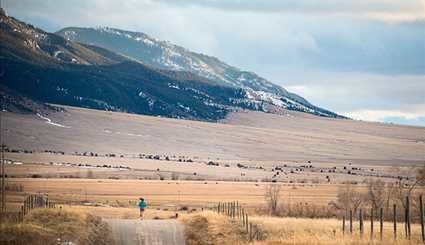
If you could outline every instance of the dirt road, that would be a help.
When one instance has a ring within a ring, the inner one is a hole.
[[[146,220],[124,219],[107,219],[106,221],[110,224],[114,238],[115,238],[117,245],[184,245],[185,243],[182,224],[175,220]]]

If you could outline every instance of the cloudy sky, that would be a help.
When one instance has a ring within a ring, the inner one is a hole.
[[[215,56],[231,64],[256,73],[306,98],[314,104],[357,119],[399,123],[425,126],[425,0],[227,0],[131,0],[121,1],[99,0],[3,0],[3,4],[9,14],[52,32],[68,26],[82,26],[87,27],[106,26],[143,32],[160,39],[164,39],[193,50]]]

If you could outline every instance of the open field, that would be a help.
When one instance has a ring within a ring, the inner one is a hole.
[[[144,116],[122,113],[91,110],[66,107],[66,112],[53,113],[42,118],[34,115],[26,115],[11,113],[3,113],[3,120],[6,128],[5,139],[7,146],[13,149],[20,149],[42,151],[46,150],[63,151],[67,153],[80,152],[95,152],[101,154],[109,154],[137,156],[141,154],[153,154],[179,157],[183,156],[191,159],[221,161],[236,161],[260,163],[270,166],[276,162],[303,163],[310,161],[314,163],[334,164],[387,165],[400,166],[425,164],[425,128],[322,118],[288,110],[284,116],[255,112],[239,112],[230,114],[222,123],[210,123]]]
[[[145,197],[149,202],[151,206],[165,208],[172,210],[182,206],[188,206],[197,208],[215,204],[220,201],[223,202],[228,201],[239,200],[241,204],[251,207],[256,207],[264,204],[264,192],[266,183],[238,182],[224,182],[208,181],[204,182],[196,181],[158,181],[136,180],[116,180],[84,179],[12,179],[9,183],[22,184],[25,192],[30,193],[47,193],[52,199],[62,203],[77,203],[86,202],[104,204],[110,206],[121,207],[128,207],[130,203],[134,206],[136,200],[141,196]],[[335,200],[338,185],[331,185],[327,184],[319,185],[301,185],[293,186],[288,184],[283,186],[282,196],[289,202],[306,202],[325,205],[330,201]]]
[[[380,178],[386,181],[393,181],[400,177],[411,177],[415,174],[411,167],[425,165],[425,128],[322,118],[302,113],[287,111],[285,115],[277,115],[255,112],[239,112],[233,113],[220,123],[209,123],[194,121],[180,120],[65,107],[66,111],[43,116],[3,113],[6,130],[4,139],[10,151],[6,153],[6,159],[23,165],[12,164],[6,168],[10,177],[31,177],[35,175],[48,178],[88,178],[192,180],[243,181],[277,181],[289,183],[328,183],[361,182],[368,178]]]
[[[280,163],[270,166],[263,164],[227,162],[225,163],[216,161],[214,166],[207,162],[199,160],[189,162],[143,159],[136,157],[114,157],[96,156],[98,157],[41,153],[7,153],[5,158],[11,161],[6,167],[8,175],[12,178],[42,177],[47,178],[84,178],[158,180],[198,180],[267,182],[276,181],[287,183],[308,183],[312,184],[325,183],[332,183],[339,184],[348,182],[361,183],[368,178],[378,178],[387,182],[396,181],[399,176],[406,177],[414,176],[414,169],[410,166],[403,167],[359,165],[315,164],[301,163],[292,164],[286,163]]]

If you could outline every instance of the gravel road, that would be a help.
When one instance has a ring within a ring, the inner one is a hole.
[[[114,237],[117,245],[184,245],[185,243],[183,229],[182,225],[176,220],[146,220],[124,219],[107,219],[106,221],[110,224],[112,231]]]

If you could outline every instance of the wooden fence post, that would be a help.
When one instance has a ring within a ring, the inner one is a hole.
[[[397,238],[397,208],[396,204],[393,204],[393,224],[394,240],[398,239]]]
[[[383,209],[381,206],[380,211],[380,240],[384,239],[383,238]]]
[[[246,230],[248,234],[248,226],[249,218],[248,220],[248,215],[246,212],[245,216],[246,215],[245,220]]]
[[[360,236],[363,236],[363,214],[362,209],[360,209],[359,214],[359,224],[360,232]]]
[[[20,218],[20,222],[23,222],[24,218],[24,206],[21,206]]]
[[[424,224],[424,215],[423,198],[421,194],[419,198],[420,210],[420,217],[421,229],[422,241],[425,241],[425,237]]]
[[[234,218],[234,201],[232,201],[231,204],[231,216],[230,214],[231,218]]]
[[[407,236],[410,241],[411,238],[411,233],[410,216],[410,201],[409,196],[406,196],[406,224]]]
[[[371,212],[371,221],[370,219],[371,223],[371,230],[370,232],[371,240],[373,239],[374,225],[374,210],[372,205]]]
[[[342,227],[342,232],[344,236],[345,234],[345,215],[343,216]]]
[[[350,232],[352,235],[353,231],[353,222],[351,221],[353,221],[352,217],[353,219],[352,215],[353,213],[351,209],[350,212],[350,218],[349,216],[350,220]]]
[[[252,227],[253,229],[253,224],[251,223],[249,223],[249,239],[251,242],[252,238],[252,229],[253,231]]]

